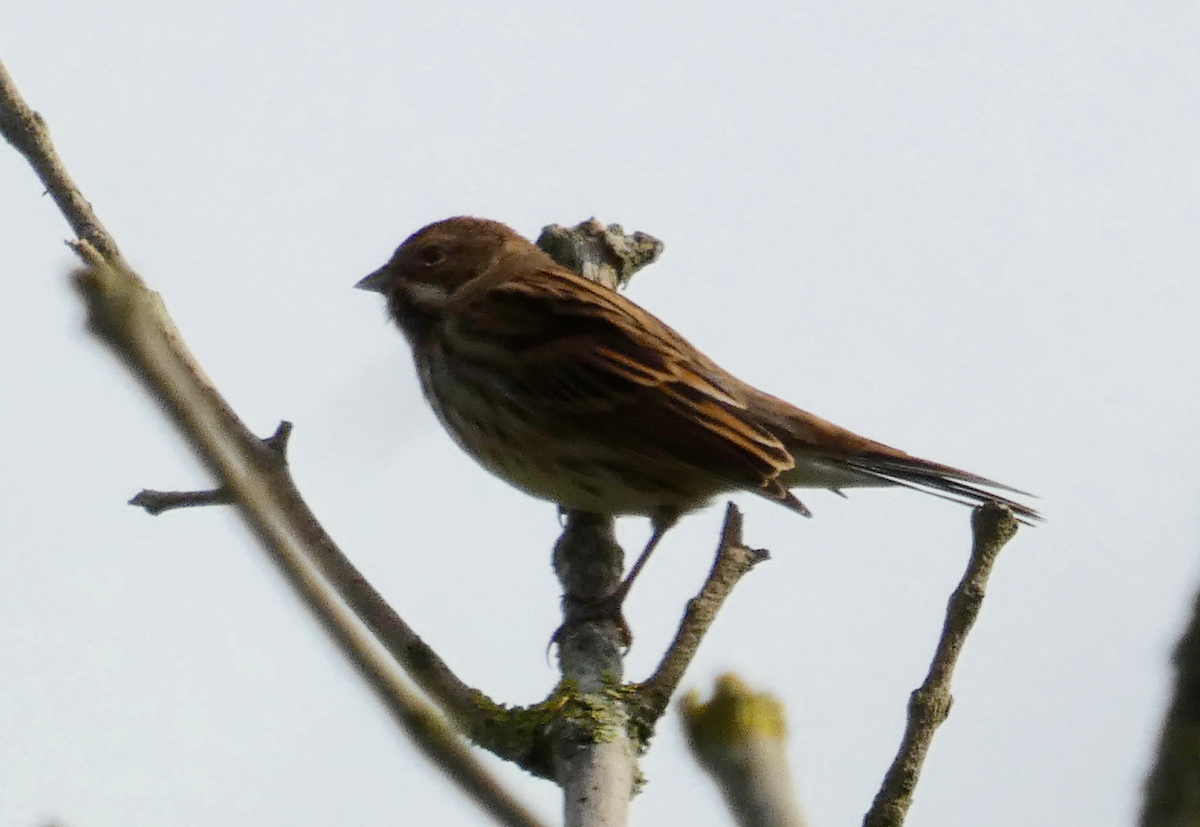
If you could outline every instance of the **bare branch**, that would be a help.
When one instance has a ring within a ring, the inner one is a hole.
[[[996,503],[986,503],[972,511],[973,545],[966,573],[949,600],[943,631],[926,680],[912,695],[909,701],[907,726],[899,751],[884,779],[882,786],[864,820],[864,827],[899,827],[907,814],[924,760],[935,732],[948,716],[952,701],[950,686],[952,673],[967,636],[977,617],[984,597],[987,580],[1000,550],[1016,533],[1019,525],[1011,510]]]
[[[27,159],[79,239],[87,242],[107,260],[124,265],[123,260],[114,240],[103,226],[59,159],[53,147],[48,130],[42,118],[26,104],[4,66],[0,62],[0,131],[11,145]]]
[[[182,508],[237,504],[236,497],[228,488],[186,491],[159,491],[151,489],[144,489],[128,501],[130,505],[143,508],[149,515],[156,516],[166,511]],[[276,452],[282,461],[286,455],[286,448],[293,429],[292,422],[282,421],[274,434],[262,440],[264,447]]]
[[[268,441],[258,440],[233,412],[184,345],[159,296],[148,289],[127,264],[58,159],[41,118],[25,104],[7,72],[0,65],[0,128],[9,142],[26,156],[81,240],[72,245],[86,264],[75,276],[75,285],[89,307],[89,328],[114,351],[174,423],[204,465],[221,481],[220,489],[234,498],[246,523],[278,563],[305,602],[419,746],[482,807],[504,823],[522,827],[538,824],[537,819],[503,790],[444,724],[436,725],[437,713],[419,697],[396,667],[398,661],[426,692],[437,698],[460,726],[486,741],[495,705],[461,682],[378,595],[326,535],[295,489],[281,452],[287,428]],[[379,647],[376,636],[396,662]]]
[[[634,715],[643,732],[648,735],[657,721],[667,710],[670,700],[718,611],[738,581],[756,565],[770,557],[768,551],[751,549],[743,544],[742,536],[743,520],[740,512],[731,501],[728,505],[714,564],[700,592],[688,604],[675,637],[654,673],[645,681],[635,687],[637,702]]]
[[[617,689],[621,685],[624,632],[621,620],[611,611],[595,613],[593,607],[604,606],[621,581],[623,553],[615,539],[612,517],[580,512],[568,512],[565,530],[556,545],[554,555],[555,569],[563,588],[563,624],[555,635],[564,687],[570,687],[569,702],[551,724],[551,740],[554,745],[555,777],[563,791],[566,827],[619,827],[626,823],[636,772],[636,756],[629,734],[627,710]]]
[[[180,508],[236,504],[236,499],[232,492],[224,488],[197,491],[161,491],[145,489],[129,500],[129,504],[143,509],[152,516],[156,516],[166,511]]]

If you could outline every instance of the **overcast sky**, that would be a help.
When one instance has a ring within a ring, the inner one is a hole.
[[[0,58],[50,126],[64,160],[132,263],[163,298],[193,350],[238,412],[262,435],[291,419],[293,470],[312,507],[351,558],[464,679],[508,704],[541,700],[556,680],[543,652],[559,618],[549,553],[559,528],[554,509],[488,476],[452,445],[420,398],[406,346],[375,296],[350,289],[420,225],[458,213],[500,219],[526,234],[593,216],[661,237],[667,252],[628,293],[744,379],[863,435],[1036,492],[1049,523],[1020,533],[1003,554],[954,684],[955,708],[932,748],[909,824],[920,825],[1123,825],[1133,821],[1170,685],[1169,655],[1200,579],[1200,55],[1200,7],[1179,2],[939,3],[330,3],[41,0],[0,5]],[[407,744],[227,509],[150,516],[124,504],[139,488],[201,488],[209,482],[141,390],[82,329],[81,305],[68,289],[67,227],[20,156],[0,146],[0,428],[0,511],[5,538],[0,593],[0,827],[62,821],[70,826],[482,824],[485,818]],[[803,803],[818,826],[859,822],[898,743],[908,694],[922,678],[969,543],[968,509],[912,492],[801,493],[812,521],[745,494],[746,541],[774,555],[736,588],[684,683],[705,690],[730,668],[786,701]],[[631,680],[647,675],[711,563],[722,508],[690,516],[668,538],[629,600]],[[719,800],[684,752],[672,713],[642,765],[649,783],[634,804],[635,824],[727,824]],[[553,786],[491,762],[544,815],[559,818]],[[646,540],[644,519],[620,525],[630,549]]]

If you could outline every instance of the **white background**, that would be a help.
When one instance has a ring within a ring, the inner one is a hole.
[[[1004,553],[956,679],[954,712],[935,742],[910,820],[911,825],[1120,825],[1133,821],[1169,688],[1169,657],[1199,579],[1200,304],[1200,14],[1193,3],[1004,3],[711,3],[79,2],[43,0],[0,5],[0,57],[50,125],[62,156],[133,264],[163,297],[191,346],[239,413],[262,435],[291,418],[294,472],[315,511],[353,559],[466,680],[510,704],[540,700],[556,680],[543,652],[557,621],[557,593],[547,560],[558,529],[554,510],[488,477],[450,443],[420,399],[405,346],[376,297],[349,289],[420,225],[458,213],[495,217],[532,236],[545,224],[597,217],[662,237],[667,253],[629,293],[743,378],[865,435],[1038,492],[1049,524],[1022,532]],[[209,481],[116,361],[82,332],[81,306],[67,288],[69,231],[21,158],[0,146],[0,486],[0,825],[303,825],[480,824],[485,820],[400,736],[228,511],[210,508],[152,518],[123,503],[140,488],[204,487]],[[968,544],[968,510],[927,496],[897,491],[805,495],[811,522],[746,494],[747,540],[775,556],[736,589],[685,681],[704,690],[727,668],[786,700],[803,801],[818,826],[858,822],[898,742],[908,692],[920,682]],[[673,532],[630,599],[630,678],[646,676],[710,563],[722,508],[695,514]],[[633,806],[636,824],[726,824],[719,800],[685,754],[674,715],[664,720],[644,767],[650,784]],[[505,766],[498,770],[549,819],[559,818],[556,789]],[[632,549],[645,540],[645,520],[625,520],[621,533]]]

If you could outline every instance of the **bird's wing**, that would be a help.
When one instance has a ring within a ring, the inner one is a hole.
[[[493,283],[468,298],[454,315],[464,337],[491,348],[501,346],[507,360],[497,380],[508,384],[510,401],[524,399],[542,412],[554,411],[631,452],[671,459],[809,514],[788,488],[899,485],[968,504],[996,501],[1009,506],[1024,523],[1042,519],[1038,512],[997,492],[1025,493],[953,467],[928,461],[859,435],[747,385],[715,364],[675,331],[621,295],[560,268],[530,269]]]
[[[680,335],[621,295],[558,267],[527,270],[467,293],[453,312],[453,334],[461,353],[474,354],[474,358],[502,360],[495,377],[512,403],[529,405],[538,414],[570,419],[623,449],[646,456],[658,455],[778,501],[802,513],[808,512],[779,481],[779,475],[795,465],[791,454],[774,434],[754,422],[741,384],[704,357]]]

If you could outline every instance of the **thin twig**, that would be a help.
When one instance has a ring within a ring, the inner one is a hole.
[[[31,165],[79,239],[87,242],[111,262],[125,265],[116,243],[96,215],[58,158],[43,119],[26,104],[4,66],[0,62],[0,130],[6,139]]]
[[[728,505],[714,564],[700,592],[688,604],[674,639],[655,671],[648,679],[635,687],[636,705],[634,717],[647,736],[657,721],[667,710],[670,700],[718,611],[738,581],[756,565],[770,557],[768,551],[747,548],[742,541],[743,518],[740,511],[731,501]]]
[[[980,611],[987,581],[1000,550],[1016,533],[1019,525],[1011,510],[996,503],[988,503],[974,509],[972,513],[973,545],[966,573],[949,600],[943,631],[927,677],[921,687],[913,692],[910,698],[907,724],[901,746],[864,821],[864,827],[901,827],[909,809],[924,760],[936,730],[948,716],[952,701],[950,690],[951,677],[966,638]]]
[[[460,681],[363,579],[325,533],[296,491],[276,442],[258,440],[225,402],[184,344],[161,301],[123,261],[116,246],[59,161],[41,118],[25,104],[7,72],[0,64],[0,131],[29,161],[80,238],[73,246],[87,267],[76,275],[76,286],[88,304],[90,329],[111,347],[179,429],[197,455],[237,501],[242,517],[276,560],[309,607],[427,755],[492,816],[515,827],[537,825],[536,817],[513,799],[473,757],[447,727],[434,724],[436,712],[420,699],[363,624],[372,631],[424,690],[444,704],[456,722],[486,738],[491,703]]]
[[[128,501],[130,505],[143,508],[149,515],[156,516],[167,511],[181,508],[202,507],[217,505],[232,505],[237,503],[236,496],[226,487],[214,489],[183,491],[160,491],[152,489],[144,489]],[[276,453],[281,461],[286,462],[286,448],[294,426],[291,422],[282,421],[274,434],[262,440],[263,446]]]
[[[144,489],[129,500],[129,504],[143,509],[151,515],[156,516],[166,511],[181,508],[236,504],[236,498],[232,492],[224,488],[189,491],[159,491],[151,489]]]

